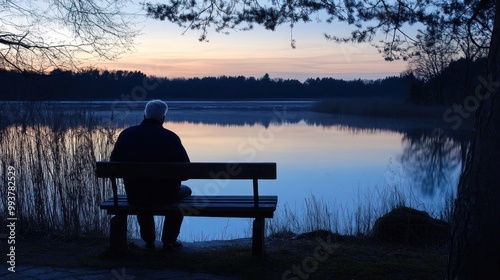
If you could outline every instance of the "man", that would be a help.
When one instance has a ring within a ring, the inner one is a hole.
[[[144,118],[141,124],[127,128],[120,133],[110,159],[112,161],[137,162],[190,162],[189,158],[178,136],[173,132],[163,127],[168,106],[162,100],[152,100],[145,105]],[[137,179],[123,178],[128,201],[132,205],[144,206],[163,205],[178,201],[183,197],[191,195],[191,188],[182,185],[180,180],[161,181],[145,178]],[[177,239],[184,216],[180,215],[166,216],[162,235],[163,249],[168,250],[179,248],[181,244]],[[153,215],[145,213],[137,216],[141,237],[146,243],[146,248],[155,249],[155,225]]]

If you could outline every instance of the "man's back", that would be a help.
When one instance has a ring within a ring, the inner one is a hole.
[[[163,128],[162,122],[152,119],[144,119],[140,125],[127,128],[120,135],[111,156],[111,161],[148,162],[189,162],[189,158],[183,146],[179,137],[172,131]],[[180,184],[180,180],[174,181],[154,181],[147,178],[141,179],[125,179],[124,181],[129,203],[139,205],[163,204],[172,202],[177,200]]]

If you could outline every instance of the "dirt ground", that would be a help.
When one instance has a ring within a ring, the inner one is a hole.
[[[399,245],[385,244],[366,239],[320,232],[311,234],[268,239],[266,243],[266,255],[262,258],[256,258],[251,256],[251,239],[245,239],[185,243],[182,249],[176,252],[167,253],[160,250],[148,250],[143,248],[143,242],[139,240],[130,240],[130,252],[124,256],[118,257],[109,255],[107,238],[66,238],[35,236],[16,237],[16,260],[19,267],[23,264],[46,266],[72,267],[109,268],[119,266],[153,268],[172,268],[189,271],[197,271],[224,275],[239,276],[243,279],[412,279],[442,279],[446,268],[448,247],[436,247],[418,248]],[[0,252],[6,252],[10,249],[4,237],[0,244]],[[157,242],[157,248],[161,248],[161,243]]]

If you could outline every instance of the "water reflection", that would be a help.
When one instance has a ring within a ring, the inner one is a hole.
[[[169,108],[166,119],[171,122],[214,125],[221,126],[247,126],[260,125],[266,128],[273,124],[295,124],[302,122],[312,126],[331,127],[355,133],[377,133],[383,131],[405,133],[410,130],[425,130],[429,128],[444,127],[448,125],[441,120],[400,119],[366,118],[347,115],[330,115],[311,111],[314,101],[168,101]],[[35,116],[40,111],[52,112],[51,117],[60,114],[59,120],[68,127],[83,125],[66,116],[68,113],[75,115],[90,115],[99,119],[101,124],[111,125],[115,127],[122,127],[140,123],[143,117],[143,109],[146,102],[98,101],[90,101],[86,102],[39,102],[35,103],[17,102],[8,102],[0,103],[0,125],[4,127],[10,124],[19,124],[23,125],[32,124],[53,125],[52,118]],[[455,130],[449,135],[464,134],[462,130]],[[464,125],[465,134],[471,129]],[[17,112],[12,115],[8,112]],[[19,113],[23,117],[18,117]]]
[[[460,170],[462,159],[462,149],[466,146],[462,144],[467,140],[462,137],[451,137],[447,135],[441,130],[435,130],[431,131],[410,131],[403,134],[403,150],[399,159],[413,182],[425,195],[431,197],[443,191],[447,187],[454,182],[458,170]]]

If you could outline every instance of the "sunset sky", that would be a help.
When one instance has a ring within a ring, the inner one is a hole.
[[[230,35],[220,34],[212,30],[208,35],[209,42],[198,42],[199,31],[188,30],[183,36],[184,29],[170,23],[149,19],[142,22],[142,35],[137,38],[135,49],[132,53],[123,54],[120,59],[111,62],[107,61],[93,62],[94,66],[111,70],[138,70],[150,75],[172,78],[182,77],[229,76],[261,77],[268,72],[271,78],[296,79],[302,81],[308,78],[327,77],[342,79],[376,79],[399,74],[407,68],[407,63],[403,61],[386,62],[374,47],[367,44],[337,44],[327,41],[324,36],[325,31],[337,35],[345,35],[350,34],[345,26],[337,24],[315,23],[299,24],[293,30],[293,36],[296,41],[296,50],[290,47],[291,31],[288,26],[280,26],[274,33],[257,26],[252,31],[231,31]]]

